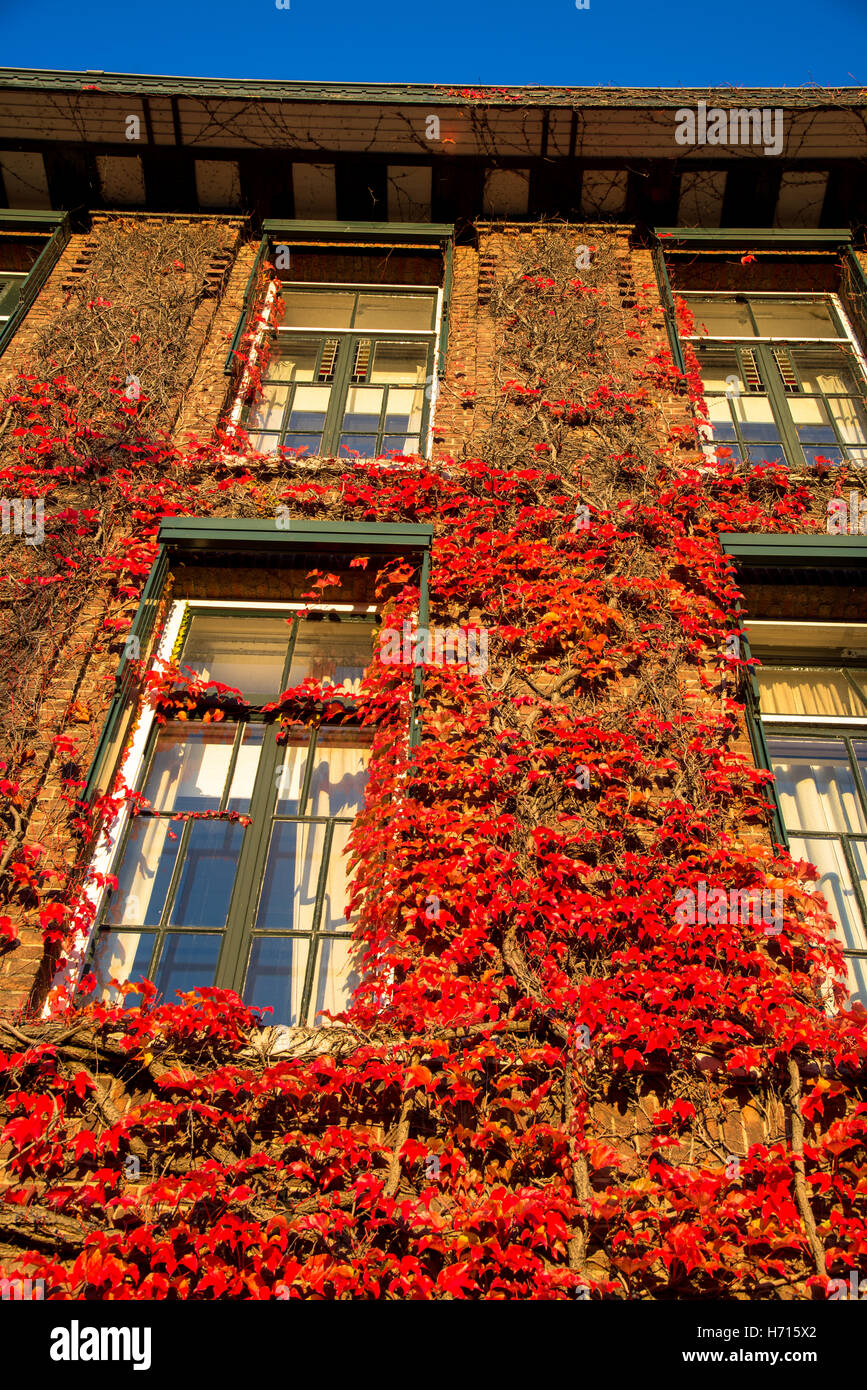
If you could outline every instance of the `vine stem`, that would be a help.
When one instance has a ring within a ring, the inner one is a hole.
[[[794,1160],[794,1180],[796,1201],[806,1233],[817,1272],[822,1278],[827,1278],[827,1271],[824,1247],[818,1233],[807,1189],[804,1156],[804,1125],[801,1107],[801,1074],[797,1063],[791,1056],[788,1061],[789,1085],[787,1093],[792,1109],[792,1149]]]

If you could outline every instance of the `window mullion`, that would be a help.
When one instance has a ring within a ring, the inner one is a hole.
[[[320,931],[327,873],[333,837],[334,819],[330,818],[326,824],[311,929],[308,936],[309,944],[307,966],[298,1019],[307,1026],[313,1026],[314,1021],[308,1019],[312,995],[318,968],[318,949],[320,941],[329,939]],[[313,837],[317,820],[307,819],[300,823],[308,827],[308,834]]]
[[[790,466],[794,468],[806,468],[806,462],[782,386],[782,381],[772,348],[767,345],[757,345],[755,349],[772,409]]]
[[[276,772],[279,750],[276,740],[276,726],[268,725],[265,732],[249,808],[250,823],[246,830],[236,873],[236,879],[230,903],[216,977],[217,988],[233,989],[240,994],[243,990],[247,953],[252,934],[252,926],[269,843],[274,804],[276,800]]]
[[[338,351],[337,368],[332,385],[328,414],[323,430],[322,449],[322,457],[337,457],[341,428],[351,376],[352,367],[358,342],[363,335],[353,333],[341,336],[341,346]]]

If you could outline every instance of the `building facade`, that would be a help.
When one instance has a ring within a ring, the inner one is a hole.
[[[0,71],[0,336],[4,677],[0,771],[0,989],[6,1085],[0,1135],[0,1273],[58,1297],[828,1298],[865,1260],[863,1068],[867,995],[867,329],[863,106],[858,92],[695,92],[337,87]]]

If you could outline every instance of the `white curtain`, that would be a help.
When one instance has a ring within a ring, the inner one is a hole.
[[[760,691],[762,714],[769,715],[832,716],[842,718],[864,716],[867,709],[841,671],[818,669],[802,669],[765,667],[756,670]]]

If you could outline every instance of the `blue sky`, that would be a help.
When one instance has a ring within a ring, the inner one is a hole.
[[[696,85],[867,86],[867,0],[589,0],[589,9],[577,10],[574,0],[321,0],[287,0],[291,8],[278,10],[276,0],[113,0],[0,0],[1,62],[9,66],[201,76],[310,80],[514,84],[665,86]]]

